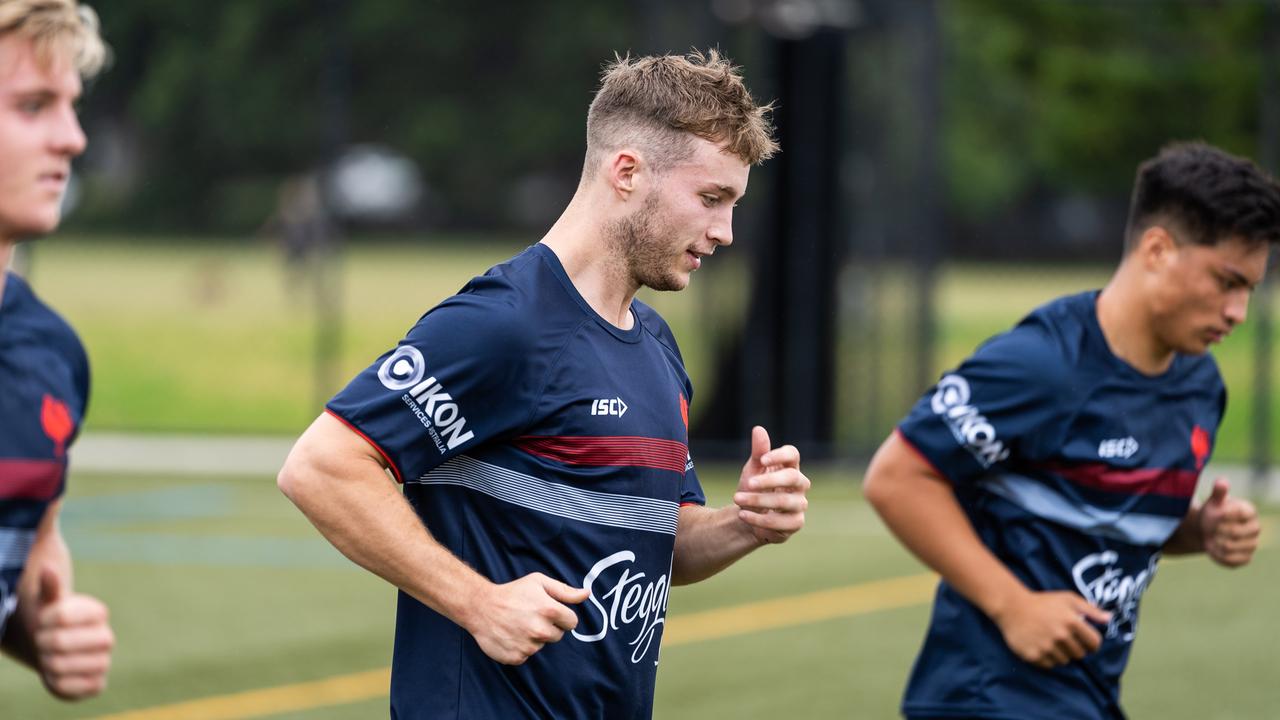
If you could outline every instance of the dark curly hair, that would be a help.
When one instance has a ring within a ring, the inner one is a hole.
[[[1211,246],[1232,237],[1251,243],[1280,242],[1280,185],[1250,160],[1238,157],[1202,142],[1179,142],[1165,146],[1157,156],[1142,163],[1138,169],[1131,201],[1126,236],[1126,250],[1132,249],[1143,232],[1152,225],[1173,224],[1178,241]]]

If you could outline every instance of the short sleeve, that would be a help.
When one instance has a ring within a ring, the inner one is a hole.
[[[897,428],[899,432],[935,469],[958,485],[970,482],[1000,464],[1015,464],[1024,457],[1045,457],[1060,440],[1069,406],[1069,369],[1050,339],[1034,328],[1022,326],[989,341],[956,369],[947,373],[927,391]]]
[[[479,294],[454,295],[422,317],[397,346],[380,357],[327,403],[326,409],[379,449],[400,481],[416,478],[449,459],[494,438],[506,436],[528,422],[537,385],[528,375],[528,328],[509,303]]]
[[[705,494],[700,484],[692,458],[690,453],[686,463],[685,472],[680,485],[680,505],[706,505]]]

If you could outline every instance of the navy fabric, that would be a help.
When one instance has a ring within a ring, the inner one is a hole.
[[[391,694],[392,717],[406,719],[649,718],[668,594],[677,517],[681,504],[706,502],[687,449],[687,413],[692,389],[670,329],[652,309],[637,301],[632,304],[634,327],[624,332],[597,315],[574,288],[554,253],[540,244],[489,270],[423,316],[397,348],[383,355],[329,403],[328,410],[367,438],[382,452],[405,487],[405,495],[436,539],[490,580],[503,583],[537,571],[592,593],[577,609],[580,625],[559,642],[545,647],[520,666],[504,666],[487,658],[468,633],[404,593],[399,593]]]
[[[50,504],[62,494],[65,484],[67,449],[78,433],[87,404],[89,389],[89,369],[86,354],[72,327],[40,301],[23,278],[9,272],[0,301],[0,633],[17,604],[16,589],[38,527]]]
[[[1124,718],[1119,701],[1120,680],[1137,630],[1139,601],[1154,577],[1161,548],[1187,513],[1201,469],[1208,460],[1226,401],[1225,389],[1212,356],[1177,356],[1168,370],[1159,376],[1142,375],[1111,353],[1096,319],[1097,291],[1062,298],[1035,310],[1013,329],[992,339],[926,393],[898,429],[899,434],[954,486],[958,498],[982,541],[1029,589],[1074,591],[1114,614],[1110,625],[1098,628],[1105,641],[1098,652],[1054,670],[1039,670],[1012,655],[995,624],[944,581],[939,586],[925,642],[911,674],[902,708],[908,717],[1061,718]]]

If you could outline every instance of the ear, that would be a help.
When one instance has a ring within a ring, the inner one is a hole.
[[[1177,260],[1180,248],[1173,235],[1160,225],[1152,225],[1142,232],[1133,251],[1146,269],[1155,271],[1162,270]]]
[[[645,163],[640,153],[633,149],[625,148],[614,153],[609,160],[606,175],[610,187],[622,201],[626,201],[639,189],[640,177],[645,168]]]

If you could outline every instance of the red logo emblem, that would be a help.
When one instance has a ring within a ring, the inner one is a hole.
[[[55,455],[59,457],[65,455],[66,442],[74,430],[74,422],[65,403],[45,393],[41,411],[41,421],[45,434],[55,442]]]
[[[1201,470],[1208,458],[1211,449],[1209,433],[1197,424],[1192,431],[1190,443],[1192,451],[1195,457],[1197,470]]]
[[[688,404],[686,399],[681,392],[679,395],[679,400],[681,416],[687,433],[689,427],[688,408]]]

